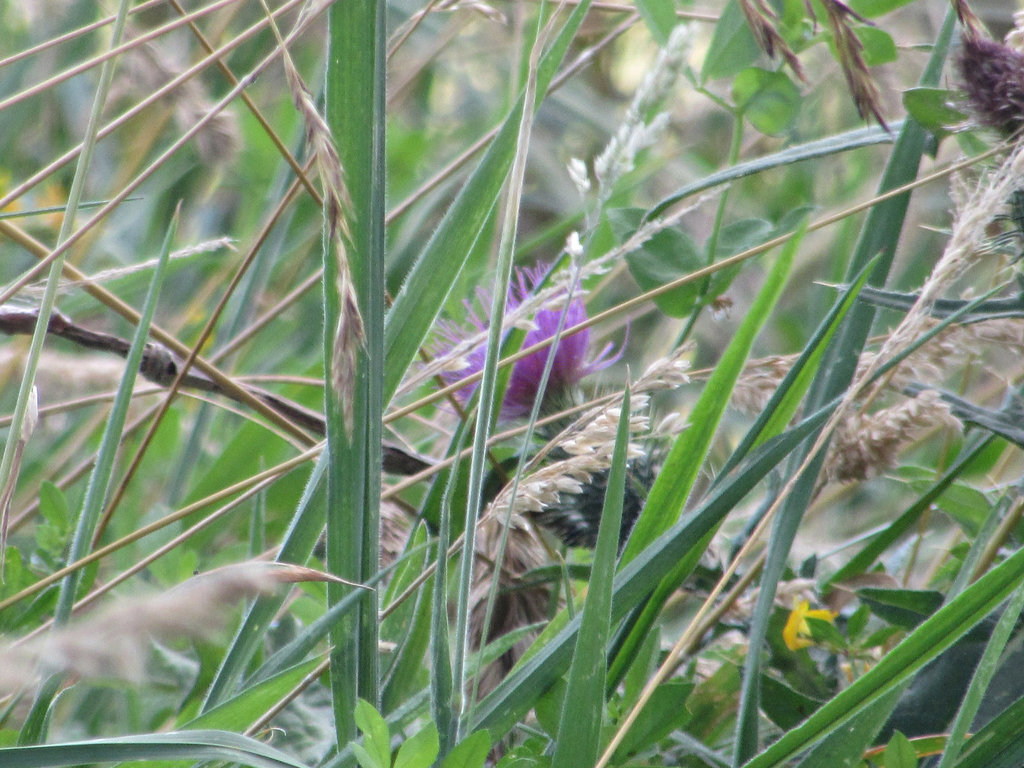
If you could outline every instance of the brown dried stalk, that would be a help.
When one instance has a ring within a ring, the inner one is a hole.
[[[68,340],[82,347],[113,353],[126,358],[131,342],[116,336],[91,330],[73,322],[67,316],[55,310],[49,322],[48,333]],[[159,342],[149,342],[144,350],[139,373],[148,380],[165,388],[175,381],[181,366],[181,358]],[[284,417],[321,436],[325,434],[326,424],[321,415],[289,400],[251,385],[244,385],[244,390]],[[388,473],[408,475],[423,471],[431,466],[428,462],[396,446],[385,445],[383,451],[383,468]],[[0,334],[32,334],[38,313],[36,309],[0,307]],[[221,395],[240,403],[244,402],[198,369],[189,369],[183,378],[182,386],[192,389]]]

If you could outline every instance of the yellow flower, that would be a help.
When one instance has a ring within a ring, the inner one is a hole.
[[[806,618],[822,619],[831,623],[835,618],[837,614],[831,611],[822,609],[810,610],[808,601],[794,599],[794,606],[787,620],[782,632],[784,643],[792,652],[815,644]]]

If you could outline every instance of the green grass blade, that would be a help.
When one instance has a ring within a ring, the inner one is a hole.
[[[874,536],[851,559],[828,578],[820,588],[826,593],[836,584],[867,571],[882,553],[908,531],[943,493],[984,453],[995,440],[995,436],[990,435],[981,439],[974,438],[964,446],[960,455],[942,476],[904,512],[884,529]]]
[[[674,443],[652,488],[623,553],[622,562],[629,562],[648,544],[670,526],[681,513],[700,469],[732,392],[733,387],[748,357],[756,335],[770,314],[785,285],[789,270],[805,229],[803,224],[783,248],[756,299],[712,373],[690,415],[690,425]]]
[[[177,726],[178,730],[218,730],[240,732],[247,729],[285,696],[320,662],[317,658],[289,669],[248,688],[216,707]],[[141,768],[146,765],[156,768],[178,768],[189,763],[171,762],[134,762],[119,764],[118,768]]]
[[[67,557],[69,563],[80,559],[88,550],[107,497],[135,383],[152,321],[176,229],[176,217],[169,226],[127,357],[124,371],[100,443],[95,464],[89,478],[84,498],[76,520],[74,533]],[[43,682],[20,734],[19,740],[21,744],[37,742],[44,732],[47,710],[59,687],[59,676],[54,675]],[[67,574],[61,583],[54,613],[54,623],[65,623],[70,617],[82,577],[81,570]]]
[[[349,229],[348,261],[366,337],[357,354],[349,392],[334,392],[327,364],[326,404],[330,458],[328,476],[327,562],[332,572],[351,581],[369,582],[379,570],[379,545],[382,431],[383,330],[385,185],[385,5],[383,0],[355,0],[330,6],[326,82],[326,115],[344,171],[352,210],[344,211]],[[359,610],[342,616],[332,635],[331,684],[338,743],[345,744],[357,734],[351,712],[360,697],[379,707],[378,597],[376,591],[362,591]],[[331,246],[325,247],[325,362],[333,359],[334,338],[343,309],[335,287],[339,268]],[[328,603],[331,607],[345,598],[350,588],[328,583]],[[355,424],[351,435],[346,434],[341,416],[346,405],[352,408]]]
[[[1024,761],[1024,696],[1008,707],[998,716],[983,727],[967,741],[959,760],[955,764],[956,768],[1018,768]]]
[[[771,605],[800,521],[814,491],[824,454],[822,449],[798,478],[775,519],[750,634],[751,648],[760,648],[764,640]],[[875,317],[875,308],[859,302],[849,313],[829,349],[821,376],[815,380],[808,397],[809,408],[815,409],[839,396],[849,386]],[[883,285],[890,271],[909,202],[908,193],[884,201],[874,206],[867,216],[847,270],[847,283],[851,283],[870,261],[878,259],[869,281],[871,285]],[[734,766],[748,759],[758,750],[758,714],[760,691],[760,653],[751,653],[746,657],[734,752]],[[880,192],[891,190],[916,178],[926,143],[927,131],[913,120],[906,120],[882,176]],[[938,81],[953,29],[953,12],[949,11],[921,80],[924,86]],[[795,469],[801,465],[806,456],[796,456],[791,466]]]
[[[610,632],[612,589],[624,497],[627,451],[629,440],[630,395],[628,386],[624,393],[610,472],[606,488],[592,570],[568,682],[552,764],[564,768],[586,768],[595,764],[600,752],[605,692],[607,644]]]
[[[303,764],[274,748],[253,739],[228,732],[203,730],[123,737],[37,746],[0,748],[0,764],[7,768],[54,768],[131,760],[151,761],[180,759],[191,760],[222,760],[256,768],[306,768]]]
[[[623,553],[622,562],[627,562],[665,530],[681,515],[730,397],[736,381],[742,371],[756,337],[782,292],[797,249],[805,231],[806,220],[783,248],[761,290],[709,379],[691,412],[690,425],[676,440],[652,488]],[[625,672],[660,613],[666,599],[696,566],[714,533],[712,528],[676,565],[648,600],[636,622],[618,649],[609,675],[613,681],[618,681]]]
[[[945,750],[938,768],[951,768],[963,748],[968,736],[968,731],[981,706],[983,697],[997,670],[1001,656],[1013,632],[1024,605],[1024,584],[1016,590],[1006,606],[986,646],[950,731]]]
[[[35,379],[54,306],[66,258],[66,248],[53,261],[49,270],[30,345],[24,364],[16,402],[8,435],[14,438],[6,441],[0,461],[0,490],[14,486],[16,469],[14,462],[16,448],[24,437],[23,432],[30,405],[35,399]],[[114,74],[115,59],[107,59],[102,64],[82,142],[82,147],[68,194],[67,209],[70,213],[62,218],[57,238],[57,248],[68,240],[75,221],[74,214],[78,208],[89,173],[102,118]],[[120,0],[111,33],[110,48],[116,48],[122,39],[126,26],[130,3]],[[7,509],[0,511],[0,578],[2,580],[7,530]],[[56,622],[65,622],[70,615],[71,602],[67,602],[62,593],[55,618]],[[38,699],[49,699],[55,693],[51,690],[48,695],[37,696],[37,704],[46,703]],[[31,714],[28,720],[29,729],[39,719]],[[77,586],[79,575],[73,573],[71,587]],[[77,542],[83,546],[88,546],[90,540]],[[150,286],[160,284],[155,276]],[[84,554],[84,549],[79,549],[77,555]],[[29,735],[24,728],[23,735]]]
[[[877,126],[871,126],[789,147],[773,154],[736,164],[707,176],[696,182],[685,185],[657,203],[645,216],[645,220],[652,220],[680,201],[715,187],[778,167],[786,167],[799,162],[834,155],[845,151],[892,142],[892,134]],[[899,122],[889,125],[892,131],[900,130],[904,123]]]

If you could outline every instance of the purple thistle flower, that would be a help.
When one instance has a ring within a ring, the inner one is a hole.
[[[611,344],[606,345],[596,357],[588,360],[587,353],[590,338],[589,329],[570,336],[563,336],[558,342],[542,403],[542,412],[553,412],[576,402],[576,387],[584,377],[608,367],[619,359],[622,354],[610,355]],[[551,350],[550,346],[539,350],[514,363],[500,411],[501,419],[521,418],[528,415],[538,394],[539,385]],[[556,335],[563,311],[566,316],[562,326],[564,331],[588,319],[585,307],[580,299],[571,299],[567,309],[541,309],[532,318],[532,327],[525,335],[522,347],[526,348]],[[547,273],[548,265],[539,265],[531,269],[517,267],[510,284],[506,313],[512,313],[526,300]],[[466,357],[466,365],[458,371],[441,374],[447,383],[452,383],[482,370],[485,359],[485,343],[481,342]],[[474,331],[484,331],[489,325],[466,300],[467,320]],[[449,352],[465,335],[464,331],[447,325],[442,328]],[[490,306],[490,295],[483,289],[477,289],[477,300],[482,307]],[[468,401],[477,387],[474,383],[457,392],[461,400]]]

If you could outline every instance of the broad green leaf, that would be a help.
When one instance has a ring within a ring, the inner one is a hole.
[[[662,46],[666,44],[673,29],[678,21],[676,16],[674,0],[637,0],[637,9],[655,40]]]
[[[956,93],[947,89],[924,87],[908,88],[903,94],[903,104],[908,113],[926,129],[940,136],[949,133],[955,126],[964,122],[968,116],[955,106],[957,100]]]
[[[824,705],[799,726],[784,734],[763,752],[745,764],[749,768],[765,768],[785,765],[792,758],[828,734],[838,729],[852,717],[906,681],[981,621],[1016,589],[1024,575],[1024,549],[1020,549],[986,574],[929,618],[850,686]]]
[[[491,747],[491,741],[488,732],[483,730],[472,733],[455,746],[441,762],[441,768],[483,768]]]
[[[916,768],[918,761],[916,751],[907,737],[898,731],[893,734],[886,747],[883,760],[884,768]]]
[[[912,629],[933,613],[942,605],[944,598],[941,592],[903,589],[864,588],[857,591],[858,597],[877,615],[889,622],[907,629]]]
[[[394,768],[429,768],[434,762],[437,757],[439,748],[439,738],[436,726],[432,723],[429,723],[401,744],[395,759]]]
[[[761,686],[762,694],[762,708],[766,716],[778,726],[784,730],[794,727],[804,720],[820,706],[822,702],[792,688],[783,682],[768,674],[762,674]]]
[[[856,29],[856,34],[863,45],[862,55],[868,67],[872,67],[896,61],[898,57],[897,49],[893,38],[886,32],[878,27],[868,26],[863,26]]]
[[[731,77],[741,71],[755,61],[760,54],[760,50],[751,32],[737,0],[730,0],[716,23],[700,75],[701,82]]]
[[[391,760],[390,735],[388,724],[373,706],[361,698],[356,704],[354,715],[355,724],[363,735],[363,742],[362,746],[366,757],[371,761],[369,766],[364,764],[363,768],[391,768]]]
[[[771,71],[755,67],[751,67],[738,72],[733,81],[732,91],[734,104],[758,131],[767,135],[781,135],[790,129],[797,119],[802,101],[800,91],[790,78],[783,71]]]
[[[672,228],[660,231],[647,241],[637,250],[626,255],[626,259],[631,275],[643,292],[657,288],[705,266],[703,257],[695,243],[679,229]],[[659,309],[668,316],[681,318],[689,315],[700,292],[700,286],[696,283],[689,283],[667,293],[659,295],[654,300]],[[640,209],[620,209],[609,212],[608,217],[612,229],[620,243],[632,236],[641,224],[644,212]]]

